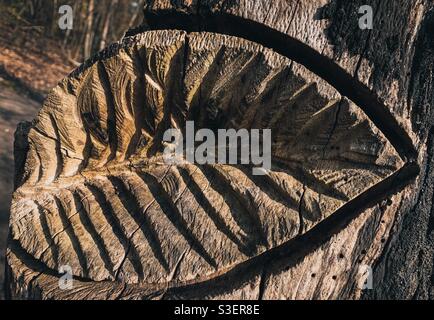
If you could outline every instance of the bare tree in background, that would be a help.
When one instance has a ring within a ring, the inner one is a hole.
[[[114,0],[78,0],[74,1],[56,0],[0,0],[0,4],[13,11],[19,22],[16,28],[25,27],[37,27],[44,31],[45,36],[61,40],[63,49],[67,57],[73,62],[78,63],[82,61],[103,48],[109,43],[119,40],[129,28],[139,25],[143,19],[142,14],[144,0],[126,0],[122,1]],[[62,5],[70,5],[73,9],[74,26],[72,30],[59,30],[57,23],[59,17],[58,8]]]

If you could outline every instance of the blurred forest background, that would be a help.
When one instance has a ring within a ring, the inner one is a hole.
[[[38,0],[0,0],[2,8],[8,11],[15,19],[16,27],[18,28],[36,31],[39,35],[58,40],[62,51],[72,63],[80,62],[93,53],[102,49],[109,43],[119,40],[130,27],[137,26],[143,20],[142,11],[144,0],[92,0],[82,1]],[[72,30],[61,30],[58,25],[59,18],[60,18],[59,8],[65,4],[71,6],[73,11],[73,26]]]
[[[9,210],[13,183],[14,162],[13,157],[13,136],[17,124],[22,121],[31,121],[36,115],[45,96],[57,83],[83,61],[110,44],[121,39],[127,30],[141,24],[143,20],[143,0],[0,0],[0,170],[0,284],[2,289],[5,262],[4,257],[8,227]],[[58,11],[62,5],[72,6],[73,22],[72,29],[61,30],[58,23],[63,14]],[[0,300],[4,291],[0,290]]]

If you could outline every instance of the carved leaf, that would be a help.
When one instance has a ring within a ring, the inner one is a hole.
[[[150,297],[171,287],[179,287],[206,282],[226,274],[306,233],[344,206],[397,172],[404,164],[393,147],[359,107],[304,67],[257,44],[237,38],[209,33],[187,33],[176,31],[151,31],[128,38],[86,64],[63,81],[53,90],[27,134],[26,158],[13,200],[8,261],[16,267],[12,276],[25,278],[24,285],[39,287],[43,297],[88,297],[90,288],[85,281],[96,281],[101,292],[91,297],[115,298],[119,296]],[[272,169],[267,175],[253,176],[249,167],[240,165],[199,165],[192,164],[166,165],[162,158],[162,133],[169,128],[183,128],[187,120],[194,120],[198,128],[272,128]],[[67,294],[57,288],[58,270],[61,265],[70,265],[79,285]]]

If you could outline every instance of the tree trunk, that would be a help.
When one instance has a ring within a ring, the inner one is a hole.
[[[433,249],[433,157],[432,124],[434,45],[434,7],[431,1],[388,0],[348,1],[301,0],[177,1],[146,1],[144,26],[82,66],[54,89],[34,123],[20,126],[16,135],[16,188],[12,206],[7,261],[7,295],[13,298],[97,299],[164,298],[293,299],[432,298]],[[271,169],[257,176],[250,165],[203,164],[180,162],[168,165],[163,156],[165,129],[181,129],[185,136],[186,120],[194,120],[196,128],[271,129]],[[358,8],[369,4],[374,11],[373,29],[360,29]],[[72,272],[71,288],[61,288],[65,269]]]
[[[110,6],[108,6],[105,17],[104,18],[104,22],[102,31],[100,44],[99,46],[100,50],[104,49],[106,47],[107,43],[108,31],[109,31],[110,23],[114,9],[117,5],[118,1],[116,0],[111,2]]]
[[[94,1],[90,0],[88,4],[86,20],[85,36],[84,47],[84,56],[86,57],[90,56],[91,52],[92,52],[93,36],[94,32],[93,31],[94,9]]]

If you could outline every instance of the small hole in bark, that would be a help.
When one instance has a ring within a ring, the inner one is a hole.
[[[313,272],[311,275],[312,278],[315,278],[316,276],[315,272],[314,274]]]
[[[340,258],[338,259],[343,259],[344,258],[344,254],[340,253],[338,257]]]
[[[337,276],[335,275],[331,277],[333,278],[331,279],[336,280],[337,278]]]

